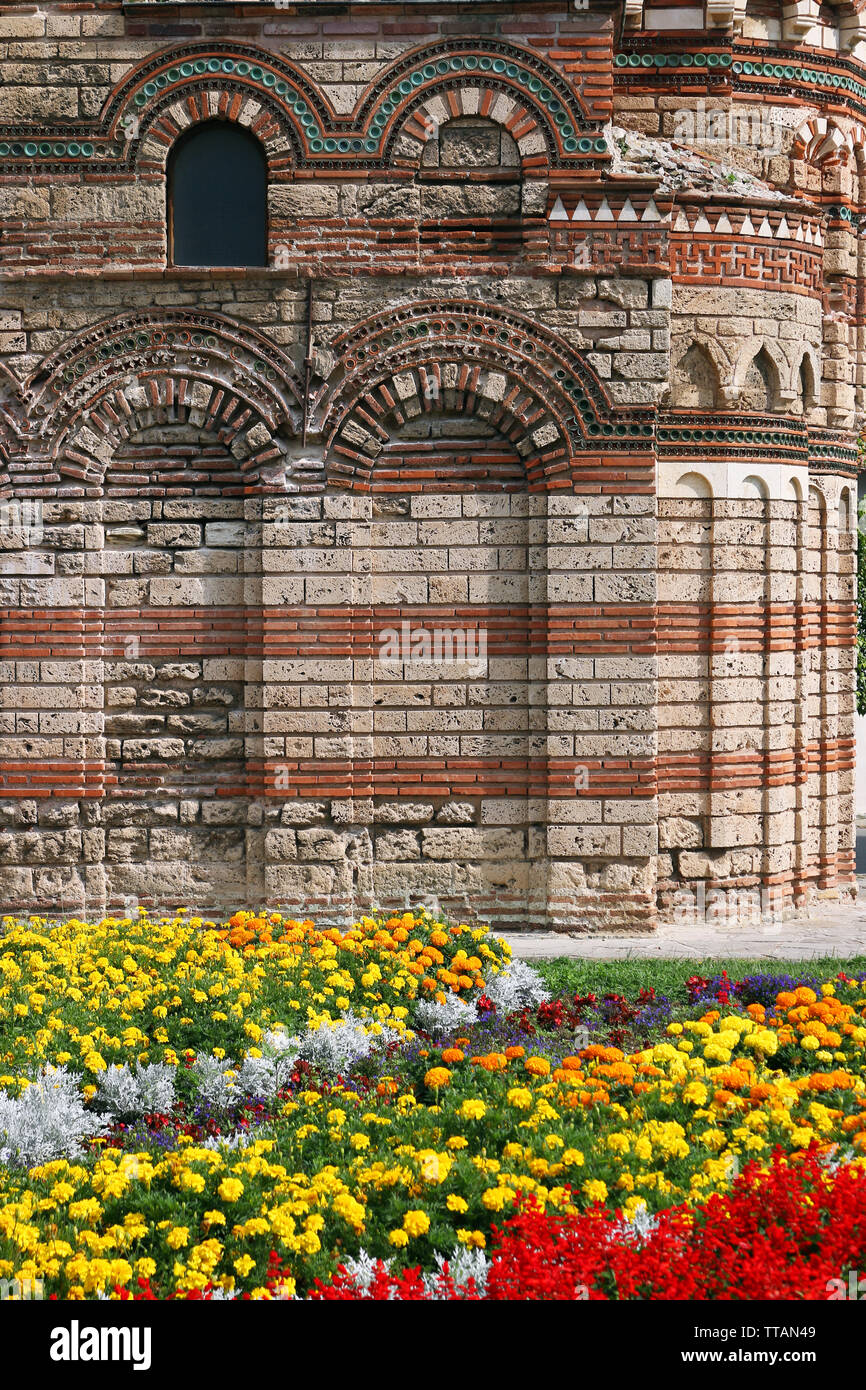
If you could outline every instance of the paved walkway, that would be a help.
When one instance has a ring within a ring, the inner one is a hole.
[[[694,925],[662,925],[653,934],[502,933],[516,956],[528,959],[570,957],[597,960],[688,958],[707,960],[718,957],[809,960],[824,957],[847,957],[866,954],[866,876],[861,876],[859,898],[857,904],[816,908],[811,919],[737,926],[714,926],[704,922]]]

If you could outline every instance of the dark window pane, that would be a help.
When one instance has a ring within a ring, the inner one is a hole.
[[[172,152],[169,167],[169,201],[171,225],[171,259],[174,265],[197,266],[261,266],[266,264],[267,167],[261,144],[241,127],[225,122],[210,122],[199,126],[178,141]]]

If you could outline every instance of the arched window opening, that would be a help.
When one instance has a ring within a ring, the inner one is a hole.
[[[264,152],[258,140],[243,128],[229,122],[210,121],[196,127],[177,142],[170,156],[168,174],[169,259],[172,265],[196,267],[263,266],[267,264],[267,167]]]

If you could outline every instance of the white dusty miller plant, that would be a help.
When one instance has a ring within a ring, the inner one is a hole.
[[[444,1266],[447,1260],[449,1272],[458,1294],[465,1293],[470,1279],[474,1279],[476,1293],[483,1298],[486,1289],[487,1275],[489,1266],[487,1258],[482,1250],[469,1250],[457,1244],[449,1257],[436,1253],[436,1271],[422,1275],[422,1281],[427,1292],[435,1301],[443,1300],[446,1296],[440,1292],[439,1281],[444,1274]],[[356,1257],[349,1257],[342,1261],[345,1271],[353,1281],[362,1299],[369,1296],[369,1291],[376,1274],[377,1266],[381,1263],[389,1273],[393,1267],[390,1259],[379,1260],[371,1256],[362,1248]]]
[[[62,1158],[80,1158],[84,1142],[94,1136],[107,1132],[103,1118],[86,1108],[79,1087],[79,1078],[62,1067],[46,1066],[16,1098],[0,1093],[0,1164],[31,1167]]]
[[[134,1068],[126,1064],[111,1066],[99,1076],[97,1095],[94,1102],[95,1109],[115,1119],[135,1118],[148,1114],[166,1114],[171,1112],[175,1100],[174,1069],[166,1063],[144,1065],[136,1063]]]
[[[454,994],[447,994],[443,1005],[435,1001],[423,1001],[415,1004],[414,1013],[418,1026],[428,1033],[435,1034],[448,1033],[473,1024],[479,1020],[475,1004],[464,1001]]]
[[[513,960],[497,974],[492,974],[486,985],[485,992],[487,996],[497,1007],[500,1012],[505,1013],[535,1007],[551,997],[536,971],[522,960]]]
[[[334,1024],[325,1024],[315,1029],[308,1029],[299,1040],[300,1055],[312,1064],[331,1074],[342,1074],[359,1062],[384,1051],[390,1042],[401,1042],[401,1033],[382,1024],[377,1032],[367,1032],[363,1021],[350,1011]]]

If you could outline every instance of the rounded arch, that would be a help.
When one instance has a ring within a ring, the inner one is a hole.
[[[169,263],[176,266],[266,266],[268,251],[268,182],[266,157],[261,142],[243,126],[212,118],[185,131],[171,148],[167,164],[166,203]]]
[[[401,305],[338,336],[329,346],[329,358],[337,364],[315,391],[311,420],[332,456],[339,456],[362,479],[389,437],[383,421],[395,411],[405,415],[435,408],[437,401],[458,401],[467,414],[477,410],[514,440],[533,482],[553,473],[566,474],[572,453],[597,446],[604,436],[606,449],[651,448],[653,411],[649,407],[613,410],[600,381],[581,357],[560,337],[514,311],[471,300],[427,300]]]
[[[840,490],[838,505],[838,524],[841,537],[847,537],[852,527],[852,520],[855,510],[852,498],[852,491],[851,487],[843,484]]]
[[[802,404],[805,412],[816,407],[819,403],[820,366],[817,355],[811,346],[806,346],[803,351],[794,373],[794,390]]]
[[[106,320],[72,337],[44,361],[26,385],[31,417],[37,424],[35,442],[65,475],[84,484],[98,483],[118,440],[153,420],[169,418],[199,421],[218,434],[250,473],[262,478],[278,465],[282,455],[274,436],[296,434],[300,428],[302,389],[291,360],[263,336],[220,315],[191,311],[154,310]]]
[[[133,159],[164,170],[168,150],[179,134],[191,124],[216,117],[251,127],[265,146],[271,170],[281,162],[300,162],[311,153],[310,146],[336,119],[332,106],[307,75],[280,56],[254,46],[219,43],[176,45],[147,57],[122,79],[105,103],[101,124],[116,141],[124,142]]]
[[[424,45],[405,54],[380,77],[358,110],[366,128],[382,130],[382,152],[386,160],[402,155],[412,161],[416,156],[411,144],[394,150],[415,112],[421,112],[421,132],[427,119],[440,121],[441,102],[455,114],[457,102],[486,101],[495,117],[514,133],[522,156],[532,142],[539,154],[544,146],[550,164],[607,152],[603,139],[580,96],[564,77],[533,51],[510,44],[484,39],[462,44],[451,40],[433,45]],[[419,139],[418,129],[409,129],[409,138]],[[603,148],[594,147],[599,139]]]
[[[326,94],[301,70],[279,55],[253,45],[213,42],[174,46],[146,58],[124,77],[106,101],[100,120],[101,129],[129,152],[127,156],[152,168],[165,167],[166,149],[188,123],[216,116],[250,125],[268,149],[270,169],[314,162],[341,166],[347,155],[380,165],[391,158],[405,122],[430,96],[480,84],[509,104],[509,117],[520,141],[537,130],[552,162],[565,163],[608,155],[602,132],[573,86],[537,53],[499,40],[484,39],[462,42],[449,41],[422,45],[401,55],[370,83],[352,114],[337,113]]]
[[[803,489],[800,479],[795,476],[792,476],[783,482],[782,493],[782,500],[792,501],[798,504],[802,503],[804,498]]]
[[[746,500],[760,500],[766,502],[770,496],[770,490],[766,481],[758,475],[751,474],[742,479],[739,489],[739,496]]]
[[[434,91],[423,94],[404,119],[399,131],[392,133],[400,163],[408,163],[417,170],[421,168],[426,147],[437,132],[457,120],[475,118],[497,125],[513,140],[518,152],[521,177],[542,180],[549,176],[550,154],[549,134],[540,126],[535,113],[530,112],[515,98],[488,85],[470,84],[463,86],[449,86],[444,92]]]
[[[369,378],[346,383],[325,440],[329,475],[334,482],[349,476],[353,487],[366,488],[376,459],[390,441],[389,422],[400,427],[422,414],[446,412],[480,418],[511,444],[522,459],[530,484],[565,469],[571,453],[563,412],[504,364],[467,363],[458,356],[432,359],[421,351],[426,360],[394,368],[385,364]]]
[[[791,153],[792,159],[805,161],[814,165],[819,165],[831,158],[838,160],[840,153],[846,146],[850,148],[850,142],[845,133],[836,123],[824,116],[816,116],[803,122],[796,132]]]
[[[692,471],[683,474],[675,481],[674,496],[691,499],[713,499],[713,488],[708,478],[698,472]]]

